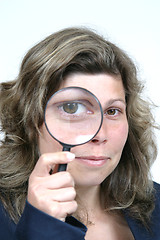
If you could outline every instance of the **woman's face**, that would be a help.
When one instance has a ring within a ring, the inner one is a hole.
[[[128,124],[126,114],[126,109],[125,94],[121,77],[112,75],[104,74],[97,74],[93,75],[83,74],[74,74],[69,76],[68,76],[61,86],[63,88],[73,86],[81,87],[86,89],[92,92],[99,100],[101,104],[103,109],[104,115],[103,123],[101,128],[97,135],[89,142],[83,145],[78,146],[71,149],[71,150],[75,155],[76,157],[74,161],[68,164],[67,170],[71,173],[74,179],[77,186],[94,186],[98,185],[108,176],[112,173],[118,164],[120,160],[123,149],[127,139],[128,133]],[[44,123],[41,128],[41,134],[39,137],[39,148],[41,154],[62,151],[62,146],[55,140],[50,136],[46,129]]]

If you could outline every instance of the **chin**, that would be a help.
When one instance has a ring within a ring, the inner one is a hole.
[[[85,176],[81,177],[83,176],[76,177],[78,176],[73,176],[73,173],[72,175],[73,177],[75,182],[76,187],[85,187],[83,188],[91,187],[100,186],[100,185],[104,180],[106,177],[106,176],[103,178],[99,176],[88,176],[88,174],[85,178]]]

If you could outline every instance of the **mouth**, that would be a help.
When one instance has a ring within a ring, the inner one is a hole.
[[[104,163],[105,165],[107,161],[111,159],[109,157],[99,156],[79,156],[81,157],[76,157],[76,161],[77,160],[81,163],[90,167],[100,167],[104,165]]]

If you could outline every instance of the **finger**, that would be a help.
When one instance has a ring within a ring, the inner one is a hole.
[[[42,186],[43,188],[50,189],[50,190],[62,188],[69,187],[74,187],[75,185],[74,180],[70,173],[68,172],[58,172],[60,173],[56,173],[43,178],[43,179],[41,178],[36,181],[38,181],[37,184]]]
[[[74,200],[72,201],[60,203],[62,211],[63,212],[65,212],[66,216],[74,213],[77,209],[78,205],[76,201]]]
[[[55,169],[53,169],[51,174],[53,174],[58,172],[59,164],[56,164],[54,168]]]
[[[70,161],[74,160],[75,156],[73,153],[67,152],[57,152],[55,153],[47,153],[40,156],[39,160],[38,160],[33,172],[34,175],[41,177],[49,175],[50,170],[54,168],[56,164],[62,164],[72,162]]]
[[[69,187],[67,188],[61,189],[57,189],[50,191],[52,190],[42,190],[40,194],[39,193],[39,198],[37,195],[37,199],[43,204],[40,205],[44,206],[48,201],[51,202],[51,201],[54,202],[67,202],[72,201],[74,200],[76,196],[76,192],[74,188],[73,187]]]
[[[73,201],[65,202],[54,202],[54,203],[51,208],[50,211],[50,215],[52,215],[52,216],[61,220],[64,221],[68,214],[69,215],[70,215],[74,213],[75,212],[76,212],[78,205],[76,201],[74,199]]]
[[[61,202],[66,202],[74,200],[76,196],[76,192],[74,188],[73,187],[70,187],[66,188],[53,190],[48,193],[49,195],[47,196],[51,198],[51,200]]]

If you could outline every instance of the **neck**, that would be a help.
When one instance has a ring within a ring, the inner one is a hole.
[[[76,188],[77,194],[77,199],[76,199],[78,203],[78,208],[76,213],[75,216],[76,217],[85,224],[92,222],[93,223],[91,219],[94,219],[94,215],[96,215],[96,213],[102,211],[100,201],[100,186],[84,187],[77,186]]]

